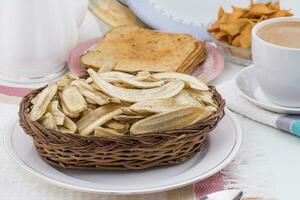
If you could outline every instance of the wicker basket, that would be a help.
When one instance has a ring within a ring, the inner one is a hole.
[[[219,106],[217,112],[204,121],[179,130],[174,130],[161,133],[144,134],[132,136],[123,136],[117,139],[106,138],[90,136],[83,136],[76,134],[68,134],[46,129],[36,122],[30,121],[29,116],[29,109],[31,106],[31,99],[44,88],[35,90],[24,97],[20,105],[19,115],[20,119],[20,124],[24,131],[32,137],[38,152],[43,159],[50,164],[61,168],[80,169],[131,169],[136,170],[143,169],[155,166],[170,165],[180,163],[188,159],[201,149],[203,150],[203,144],[207,136],[217,125],[224,114],[224,101],[214,87],[210,87],[214,94],[214,98]]]

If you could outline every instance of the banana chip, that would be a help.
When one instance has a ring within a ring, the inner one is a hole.
[[[166,131],[179,129],[185,127],[202,120],[210,116],[211,112],[207,109],[200,107],[186,107],[184,108],[180,108],[170,111],[157,114],[151,116],[141,120],[133,124],[130,129],[130,134],[135,135],[140,134],[153,133],[162,132]]]
[[[121,103],[121,100],[117,98],[111,97],[108,96],[103,93],[98,91],[95,89],[90,85],[86,84],[83,82],[80,83],[82,84],[79,84],[78,88],[80,88],[80,92],[84,95],[91,100],[93,100],[96,104],[100,105],[104,105],[110,103]]]
[[[57,85],[53,83],[49,83],[48,85],[49,86],[44,89],[37,95],[35,100],[31,111],[29,115],[31,121],[35,121],[39,119],[44,115],[46,111],[48,106],[52,99],[55,95],[57,91]]]
[[[51,113],[46,113],[43,117],[40,122],[41,125],[46,128],[52,130],[58,130],[58,128],[56,124],[55,120]]]
[[[207,85],[204,82],[197,78],[189,75],[180,73],[172,72],[164,72],[160,73],[152,74],[152,76],[156,79],[160,80],[167,79],[174,79],[179,80],[184,82],[191,88],[202,91],[208,91],[209,89]]]
[[[74,133],[72,131],[62,126],[59,126],[58,129],[60,132],[65,133]]]
[[[91,108],[87,108],[86,110],[83,111],[83,112],[81,112],[81,114],[80,114],[80,118],[82,118],[91,112],[91,111],[94,110],[94,109],[91,109]],[[95,109],[97,109],[95,108]]]
[[[79,78],[70,73],[68,73],[66,74],[57,81],[58,89],[58,90],[62,90],[66,87],[68,87],[71,83],[73,81]]]
[[[67,109],[72,113],[79,113],[87,108],[87,104],[84,98],[76,87],[72,86],[65,88],[64,89],[62,92],[62,100]]]
[[[113,129],[108,128],[104,128],[99,126],[97,127],[96,127],[94,132],[94,136],[101,137],[110,137],[108,138],[123,136],[123,134],[118,132]]]
[[[172,97],[176,95],[182,90],[184,86],[184,82],[176,80],[173,80],[166,84],[160,87],[151,89],[145,89],[141,90],[133,89],[129,89],[117,87],[105,81],[100,77],[93,70],[89,69],[88,71],[93,79],[95,84],[105,93],[110,96],[117,98],[118,98],[123,101],[130,102],[137,102],[142,100],[157,99],[164,99]]]
[[[121,123],[115,120],[110,120],[110,121],[104,124],[104,126],[108,127],[109,128],[122,131],[123,130],[128,130],[130,126],[129,123]]]
[[[70,119],[67,117],[66,116],[63,124],[63,128],[64,127],[70,131],[70,133],[75,133],[77,129],[77,127],[75,123]]]
[[[35,97],[31,99],[31,104],[35,104],[35,103],[37,99],[37,97]]]
[[[188,91],[194,98],[200,102],[201,102],[207,106],[211,106],[216,108],[218,107],[214,101],[213,99],[213,95],[210,91],[202,92],[190,89],[188,89]]]
[[[86,96],[85,96],[85,99],[88,104],[92,104],[95,105],[95,104],[98,104],[95,101]],[[83,94],[83,93],[82,93]],[[84,96],[84,95],[83,96]]]
[[[154,113],[160,113],[170,111],[178,108],[188,106],[186,105],[198,107],[202,107],[204,106],[200,103],[189,94],[186,90],[182,90],[180,93],[173,98],[164,99],[158,100],[157,99],[151,100],[141,101],[136,103],[129,107],[132,109],[132,110],[141,114]]]
[[[132,116],[134,115],[119,115],[115,116],[112,118],[118,121],[125,122],[123,121],[127,122],[126,121],[138,120],[144,118],[144,116],[138,115]]]
[[[123,77],[124,78],[133,78],[134,80],[135,76],[134,75],[122,72],[114,71],[109,71],[111,72],[98,73],[99,76],[106,81],[112,83],[119,82],[119,79]]]
[[[155,113],[159,113],[164,112],[178,108],[182,104],[178,104],[175,98],[167,98],[169,99],[164,99],[158,100],[158,99],[142,101],[136,103],[131,106],[130,108],[134,111],[141,114]]]
[[[164,85],[165,81],[159,81],[155,80],[149,72],[142,71],[137,74],[137,76],[133,76],[133,75],[121,72],[108,72],[100,74],[99,75],[102,79],[110,83],[121,83],[122,85],[122,87],[133,88],[145,88],[143,89],[158,87]],[[146,81],[150,81],[151,79],[151,83]]]
[[[82,80],[75,80],[77,81],[73,81],[71,85],[76,86],[82,95],[86,97],[87,102],[93,104],[104,105],[109,103],[112,101],[111,98],[104,94],[95,90],[93,90],[95,89],[84,81]]]
[[[123,112],[123,114],[131,116],[129,115],[131,115],[135,116],[133,115],[140,115],[138,113],[134,111],[129,107],[123,107],[121,108]]]
[[[141,89],[153,88],[163,86],[165,83],[165,81],[149,82],[144,82],[140,81],[130,78],[121,77],[120,76],[119,81],[122,83],[126,86],[132,87],[135,88],[143,88]]]
[[[64,102],[62,99],[62,97],[61,93],[59,93],[61,105],[63,112],[65,115],[71,118],[78,118],[80,115],[80,113],[73,113],[70,111],[69,111]]]
[[[199,106],[203,106],[203,104],[195,99],[185,88],[184,90],[182,90],[179,94],[174,97],[176,100],[176,102],[177,104],[182,106],[187,105],[199,107]]]
[[[47,109],[47,111],[51,113],[56,123],[56,125],[62,125],[64,124],[65,114],[61,111],[59,109],[59,103],[56,99],[55,101],[52,101],[49,105]]]
[[[117,104],[109,104],[100,107],[95,110],[92,111],[78,121],[77,120],[76,124],[78,128],[79,134],[86,136],[93,132],[97,126],[101,126],[112,119],[116,116],[122,114],[122,110],[121,110],[119,105]]]
[[[139,71],[136,76],[136,80],[142,81],[146,81],[151,82],[158,81],[158,80],[154,78],[150,72],[146,71]]]

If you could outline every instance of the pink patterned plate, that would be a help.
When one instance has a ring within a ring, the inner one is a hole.
[[[208,55],[206,61],[197,67],[195,71],[191,74],[194,76],[199,77],[204,77],[209,81],[213,80],[214,79],[222,72],[224,65],[224,59],[220,52],[217,49],[217,48],[212,45],[208,43],[207,42],[206,47]],[[80,56],[86,52],[89,48],[91,48],[100,41],[101,37],[97,37],[99,38],[94,38],[80,44],[71,52],[68,60],[68,64],[70,71],[74,74],[79,76],[84,74],[85,73],[80,63]]]

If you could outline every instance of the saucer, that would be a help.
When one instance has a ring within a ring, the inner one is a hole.
[[[236,88],[242,96],[251,102],[258,106],[270,111],[279,113],[290,114],[300,114],[300,108],[290,107],[281,106],[273,103],[268,99],[258,84],[254,70],[254,66],[252,65],[251,65],[238,73],[235,79],[235,86]]]

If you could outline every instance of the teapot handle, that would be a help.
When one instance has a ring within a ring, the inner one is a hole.
[[[80,27],[82,23],[83,22],[87,12],[88,8],[88,0],[69,0],[70,5],[74,14],[74,16],[76,20],[78,28],[79,27]]]

